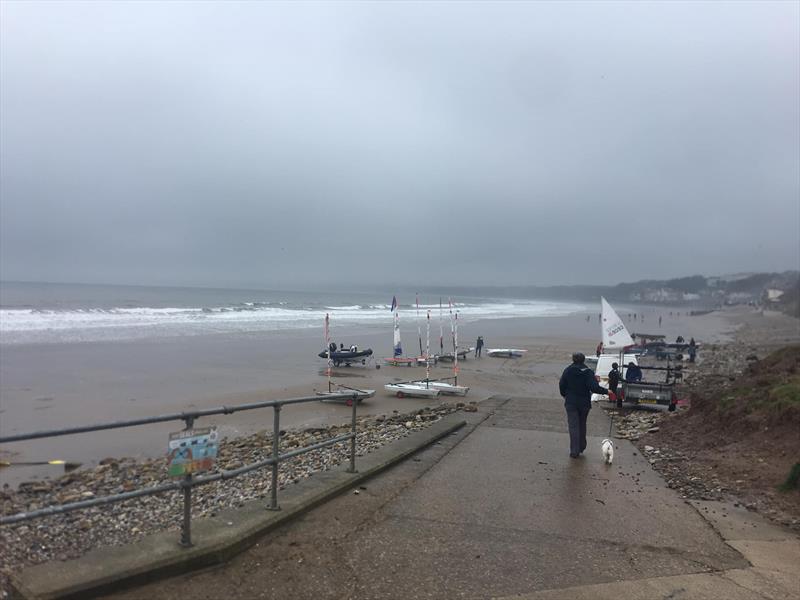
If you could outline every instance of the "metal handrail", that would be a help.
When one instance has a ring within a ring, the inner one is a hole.
[[[1,443],[67,435],[142,425],[175,420],[184,420],[187,430],[192,427],[196,418],[218,414],[231,414],[239,411],[270,407],[274,409],[272,457],[234,469],[205,476],[194,477],[190,474],[185,475],[183,480],[152,487],[60,505],[55,505],[32,511],[0,517],[0,525],[6,525],[51,515],[64,513],[182,489],[184,509],[180,546],[191,547],[191,488],[217,481],[230,479],[272,465],[272,484],[269,510],[279,510],[277,495],[278,470],[281,462],[312,451],[350,440],[350,465],[346,472],[355,473],[356,423],[356,409],[358,402],[358,391],[354,391],[352,403],[351,432],[280,454],[280,413],[282,406],[329,399],[342,399],[342,394],[326,394],[282,400],[274,400],[171,414],[126,421],[0,437]]]
[[[193,420],[200,417],[221,414],[231,414],[242,411],[322,400],[329,398],[341,398],[342,394],[327,394],[302,397],[283,400],[274,400],[231,406],[223,406],[216,408],[188,411],[138,419],[78,427],[34,432],[0,437],[0,443],[19,441],[48,437],[52,437],[104,430],[137,426],[162,422],[180,420]]]

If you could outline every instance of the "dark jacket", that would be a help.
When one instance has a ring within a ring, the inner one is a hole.
[[[634,365],[635,366],[627,366],[625,373],[625,378],[626,382],[638,382],[642,381],[643,375],[642,370],[638,366]]]
[[[565,407],[581,407],[590,408],[591,404],[591,393],[596,393],[606,395],[608,390],[599,385],[595,378],[594,372],[584,364],[577,364],[573,363],[564,370],[559,383],[560,394],[565,398]]]
[[[612,369],[608,374],[608,384],[610,390],[616,391],[620,380],[620,372],[616,369]]]

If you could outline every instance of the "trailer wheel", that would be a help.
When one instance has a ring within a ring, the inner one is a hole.
[[[398,391],[396,395],[397,395],[398,398],[404,398],[405,394],[401,391]]]
[[[673,403],[668,406],[668,411],[670,412],[674,412],[676,409],[676,404]]]

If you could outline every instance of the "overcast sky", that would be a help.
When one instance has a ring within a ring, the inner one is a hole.
[[[441,3],[2,2],[0,24],[0,278],[5,280],[274,287],[332,282],[476,285],[610,283],[646,278],[800,268],[800,6],[799,2],[529,3]]]

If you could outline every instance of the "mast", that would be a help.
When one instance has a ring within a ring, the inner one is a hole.
[[[453,339],[454,347],[454,384],[458,386],[458,371],[459,373],[458,362],[457,340],[458,330],[458,310],[456,310],[455,315],[454,335]]]
[[[418,328],[419,350],[419,356],[423,356],[422,345],[421,330],[419,320],[419,298],[417,292],[416,297],[416,312]]]
[[[444,355],[443,344],[443,316],[442,299],[440,296],[440,313],[439,317],[440,331],[439,339],[440,351],[440,355]]]
[[[327,373],[329,393],[332,391],[331,380],[331,372],[332,362],[330,342],[329,317],[327,312],[325,316],[324,327],[324,334],[328,358],[327,363]]]
[[[430,367],[430,310],[427,310],[427,322],[426,345],[426,387],[429,387]]]
[[[396,358],[402,356],[402,348],[399,324],[399,306],[394,307],[394,321],[393,344],[393,356]]]

